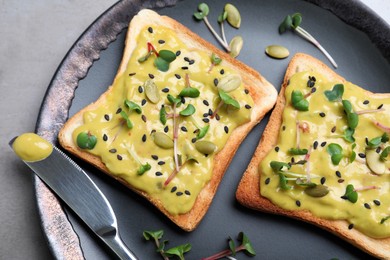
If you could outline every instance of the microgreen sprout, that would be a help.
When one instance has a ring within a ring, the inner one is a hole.
[[[353,188],[355,187],[351,184],[348,184],[346,188],[345,194],[342,196],[340,197],[343,199],[348,200],[353,203],[356,203],[358,199],[358,192],[365,191],[365,190],[380,189],[380,187],[374,186],[366,186],[358,188]]]
[[[211,256],[204,258],[201,259],[203,260],[213,260],[218,259],[232,255],[233,256],[235,256],[237,252],[244,251],[247,255],[251,256],[255,256],[257,254],[256,253],[248,237],[242,232],[240,232],[238,236],[238,240],[241,241],[241,245],[235,247],[235,243],[232,238],[229,237],[228,242],[229,248]]]
[[[151,169],[151,165],[148,163],[143,164],[140,160],[138,156],[135,152],[133,148],[128,145],[126,145],[126,148],[129,153],[138,164],[140,165],[138,169],[137,168],[137,173],[138,175],[142,175],[147,171]]]
[[[229,24],[236,28],[239,28],[241,23],[241,17],[239,12],[237,8],[231,4],[226,4],[223,11],[218,17],[218,23],[220,24],[221,32],[222,37],[216,32],[210,23],[207,17],[209,13],[209,6],[205,3],[200,3],[198,6],[198,11],[193,14],[195,18],[200,21],[203,20],[206,25],[211,32],[220,44],[224,47],[227,52],[231,54],[232,57],[237,57],[242,47],[243,41],[241,37],[239,36],[234,37],[230,43],[228,43],[225,34],[224,25],[224,21],[227,20]]]
[[[177,256],[179,259],[184,260],[184,253],[190,252],[191,248],[191,244],[186,243],[186,244],[181,245],[165,250],[165,246],[168,241],[166,240],[160,241],[164,235],[164,231],[162,230],[158,230],[156,231],[145,231],[143,232],[143,236],[146,240],[150,240],[154,241],[155,245],[156,245],[157,249],[156,251],[162,256],[164,260],[168,260],[171,257]]]
[[[298,90],[293,90],[291,96],[291,101],[294,108],[300,111],[308,111],[309,109],[309,103],[305,98],[302,92]]]
[[[308,153],[308,149],[292,148],[291,147],[288,151],[289,154],[294,155],[306,155]]]
[[[329,60],[336,69],[338,66],[337,64],[331,56],[314,37],[300,26],[300,25],[302,21],[302,17],[300,13],[295,13],[292,15],[287,15],[279,27],[279,33],[281,34],[285,32],[286,30],[291,29],[293,30],[305,39],[307,40],[317,47]]]
[[[383,108],[376,109],[372,109],[362,110],[356,111],[356,114],[361,115],[361,114],[374,113],[385,111],[385,108],[381,107]]]
[[[334,143],[332,143],[328,145],[326,151],[327,149],[328,154],[330,154],[332,162],[334,165],[338,165],[343,157],[343,151],[342,147],[338,144]]]
[[[156,55],[156,59],[154,60],[154,64],[158,69],[159,70],[164,72],[168,71],[170,63],[174,61],[176,58],[176,54],[169,50],[161,50],[157,52],[153,45],[149,42],[147,44],[148,50],[147,54],[138,59],[138,62],[142,63],[148,60],[150,56],[154,53]]]
[[[124,102],[125,106],[128,108],[129,112],[129,114],[133,111],[134,111],[139,114],[143,113],[142,112],[142,110],[140,106],[132,101],[130,101],[126,99]],[[133,124],[129,117],[129,116],[126,112],[122,110],[120,113],[120,116],[124,119],[126,123],[128,128],[131,129],[133,128]]]
[[[387,161],[386,160],[389,155],[390,151],[390,146],[389,146],[384,149],[383,150],[380,155],[380,159],[383,161]]]
[[[329,137],[334,138],[344,138],[344,140],[350,143],[354,143],[355,141],[355,139],[353,135],[354,135],[355,131],[355,129],[352,129],[348,127],[348,128],[345,129],[342,135],[333,135]]]
[[[352,163],[354,160],[355,162],[356,156],[356,152],[354,150],[356,146],[356,143],[353,143],[351,149],[351,154],[349,158],[349,162]]]
[[[342,84],[337,84],[333,86],[332,90],[326,90],[324,93],[328,100],[332,102],[337,101],[341,101],[344,91],[344,85]]]
[[[199,97],[200,93],[200,92],[197,88],[191,87],[189,78],[189,74],[187,73],[185,77],[185,83],[186,87],[179,93],[179,96],[184,97],[189,97],[194,98]]]
[[[178,156],[179,160],[178,158],[179,166],[179,170],[178,170],[175,168],[164,183],[164,187],[166,187],[173,179],[177,174],[187,163],[192,162],[197,164],[199,163],[198,160],[190,155],[187,155],[185,160],[184,163],[181,162],[181,156]]]
[[[210,73],[214,67],[214,66],[219,65],[222,61],[223,60],[214,53],[212,53],[211,58],[211,65],[208,71],[208,73]]]
[[[381,129],[387,133],[390,133],[390,126],[387,126],[377,121],[374,122],[375,126],[376,126]]]
[[[347,116],[347,122],[348,126],[350,129],[354,129],[357,127],[359,120],[358,114],[354,111],[352,105],[350,101],[346,100],[342,100],[342,105],[343,103],[344,110]]]
[[[389,141],[389,137],[388,137],[387,133],[385,133],[381,136],[379,136],[372,139],[367,142],[367,148],[370,149],[374,149],[378,147],[383,143],[387,143],[385,142]]]
[[[198,140],[204,137],[207,133],[209,129],[210,125],[209,124],[205,125],[207,126],[201,127],[195,119],[191,115],[191,120],[196,127],[198,129],[196,130],[197,134],[196,139]]]
[[[224,91],[221,89],[219,89],[219,96],[221,100],[217,107],[214,111],[210,118],[214,118],[217,113],[222,106],[223,104],[232,106],[233,107],[237,109],[240,109],[240,105],[239,102],[232,97]]]

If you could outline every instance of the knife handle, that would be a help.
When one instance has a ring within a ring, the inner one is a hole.
[[[138,260],[138,259],[135,255],[124,243],[120,237],[118,232],[116,232],[115,236],[100,236],[103,240],[112,250],[120,259],[125,260]]]

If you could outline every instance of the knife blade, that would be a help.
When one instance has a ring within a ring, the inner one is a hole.
[[[115,214],[110,204],[107,199],[101,191],[85,172],[77,164],[53,144],[53,151],[48,157],[40,161],[30,162],[22,160],[26,165],[30,167],[47,186],[62,199],[64,203],[68,205],[107,246],[121,259],[127,259],[136,260],[138,259],[132,251],[125,245],[120,236]],[[9,143],[12,149],[14,141],[18,137],[14,137]]]

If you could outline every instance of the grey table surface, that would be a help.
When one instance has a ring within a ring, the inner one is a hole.
[[[67,52],[77,38],[99,15],[117,1],[115,0],[86,0],[82,1],[68,0],[42,0],[28,1],[18,0],[14,1],[0,0],[0,112],[0,168],[0,259],[48,259],[52,258],[41,228],[35,198],[32,179],[26,166],[20,161],[16,157],[8,147],[8,141],[16,135],[26,132],[33,132],[41,103],[47,87],[56,69]],[[376,12],[390,24],[390,0],[361,0]]]

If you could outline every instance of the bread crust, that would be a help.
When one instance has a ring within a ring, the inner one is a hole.
[[[278,139],[278,135],[282,122],[282,114],[286,103],[285,92],[289,79],[296,73],[302,71],[319,71],[330,80],[342,83],[347,81],[320,61],[308,55],[302,53],[298,53],[293,57],[288,66],[278,98],[277,102],[252,159],[239,184],[236,194],[237,200],[243,205],[253,209],[265,212],[287,216],[308,222],[327,230],[366,252],[382,259],[390,259],[390,238],[380,239],[375,239],[367,236],[355,229],[348,229],[348,222],[343,220],[328,220],[317,217],[308,211],[298,210],[286,210],[275,205],[268,199],[260,195],[260,180],[259,165],[263,158],[276,146]],[[389,94],[374,94],[376,95],[389,97]],[[367,96],[375,95],[367,90]]]
[[[274,106],[277,97],[277,93],[274,87],[264,78],[257,72],[239,61],[234,59],[211,44],[207,42],[178,22],[166,16],[160,16],[156,12],[146,9],[141,11],[131,20],[126,37],[126,42],[122,60],[115,78],[114,82],[124,73],[128,65],[128,62],[137,44],[135,40],[140,32],[145,26],[162,25],[175,31],[188,47],[201,50],[210,53],[216,53],[223,61],[223,65],[233,68],[242,76],[243,83],[254,101],[254,105],[252,108],[251,120],[235,129],[231,135],[223,149],[216,154],[214,158],[214,166],[211,180],[202,190],[198,196],[192,209],[188,213],[177,215],[172,215],[166,211],[160,201],[153,198],[143,191],[136,189],[120,178],[110,175],[109,171],[99,158],[80,149],[74,143],[72,139],[72,134],[75,129],[83,124],[83,116],[84,112],[98,107],[100,103],[104,101],[109,92],[113,89],[111,85],[106,92],[101,95],[97,101],[85,107],[68,120],[60,131],[58,136],[61,146],[74,155],[86,161],[122,183],[126,186],[147,199],[171,220],[185,231],[191,231],[195,229],[206,213],[210,205],[222,178],[227,168],[239,146],[249,132],[264,116]]]

